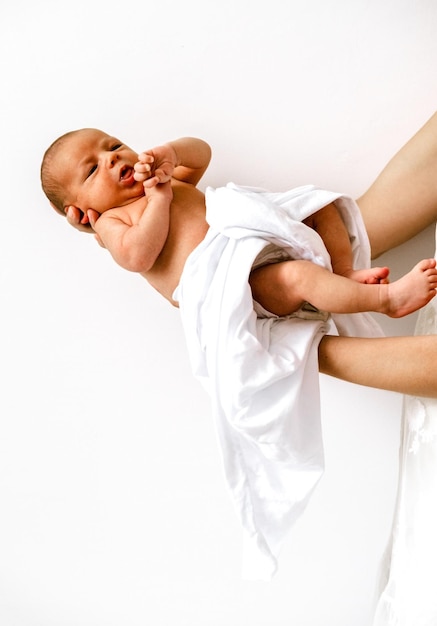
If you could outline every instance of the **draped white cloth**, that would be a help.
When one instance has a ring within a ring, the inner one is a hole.
[[[382,591],[378,601],[373,624],[377,626],[437,626],[437,399],[405,396],[403,409],[398,489],[392,534],[384,565]],[[437,302],[434,298],[419,314],[416,329],[417,335],[437,334]],[[411,371],[411,376],[418,375]]]
[[[323,472],[324,459],[320,417],[317,349],[320,339],[326,331],[368,336],[382,333],[369,314],[335,316],[336,328],[328,324],[326,314],[301,311],[289,317],[258,318],[255,313],[248,279],[252,264],[259,252],[271,242],[286,249],[291,258],[306,258],[330,269],[330,258],[319,234],[301,223],[303,219],[331,202],[335,201],[349,230],[356,266],[370,267],[369,243],[357,206],[349,197],[307,186],[282,193],[273,193],[230,185],[217,189],[208,188],[206,194],[207,218],[210,228],[205,239],[188,258],[174,297],[179,303],[190,359],[194,372],[210,393],[226,479],[244,530],[243,577],[269,580],[276,570],[280,547],[291,526],[304,509]]]

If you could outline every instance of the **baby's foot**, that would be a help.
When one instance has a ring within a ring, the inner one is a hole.
[[[436,295],[437,283],[436,259],[425,259],[420,262],[407,274],[400,279],[390,284],[384,285],[383,298],[381,311],[391,317],[398,318],[409,314],[426,305]]]
[[[348,273],[347,277],[357,282],[365,284],[386,284],[389,282],[388,277],[390,271],[388,267],[373,267],[368,269],[354,270]]]

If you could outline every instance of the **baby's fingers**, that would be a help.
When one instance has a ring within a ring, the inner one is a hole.
[[[171,180],[171,175],[165,172],[161,169],[155,170],[154,176],[149,178],[142,183],[145,189],[154,187],[159,184],[166,183]]]
[[[154,158],[153,155],[147,152],[141,152],[138,156],[138,161],[144,164],[151,164],[154,162]]]
[[[147,179],[143,181],[143,186],[145,190],[148,189],[150,189],[154,187],[158,184],[160,183],[159,177],[155,175],[155,176],[148,178]]]
[[[137,162],[134,166],[134,176],[135,180],[139,181],[143,181],[150,177],[151,171],[151,165],[147,163],[146,164],[139,162]]]
[[[163,183],[168,182],[171,178],[172,170],[173,169],[165,165],[164,166],[157,169],[156,169],[154,173],[156,178],[157,178],[159,183]]]

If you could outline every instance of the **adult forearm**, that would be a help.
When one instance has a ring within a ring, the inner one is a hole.
[[[437,335],[426,336],[370,338],[358,338],[325,336],[319,344],[319,372],[350,382],[366,386],[417,396],[437,398]]]
[[[390,161],[366,193],[357,201],[362,213],[371,246],[373,258],[406,241],[437,220],[437,112],[399,151]]]

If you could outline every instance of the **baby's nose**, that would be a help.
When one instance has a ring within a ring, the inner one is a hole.
[[[107,166],[110,168],[114,166],[119,159],[119,155],[115,153],[111,152],[110,151],[107,155]]]

